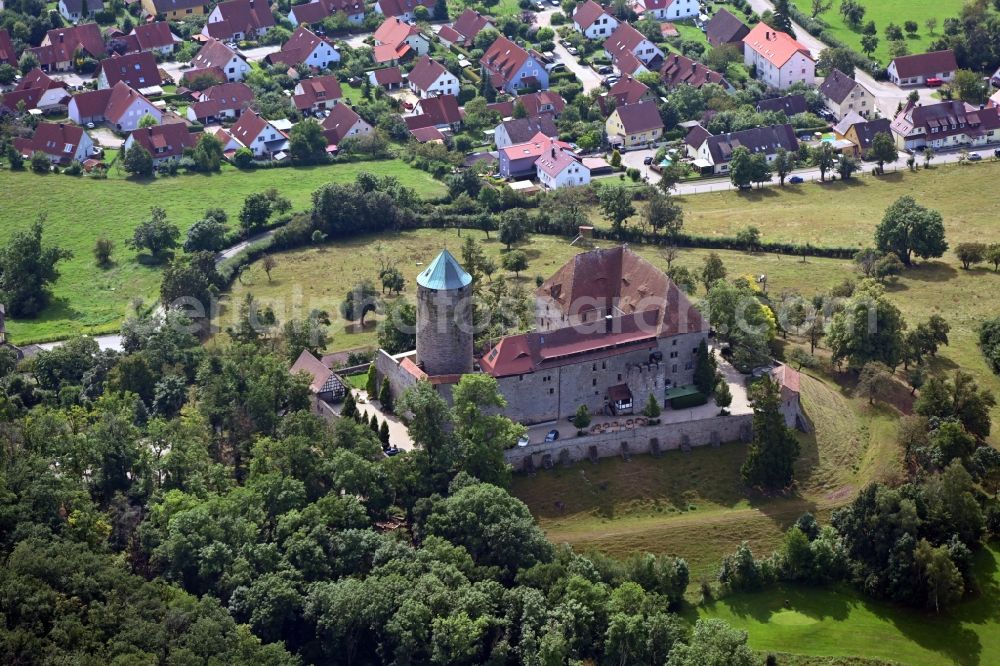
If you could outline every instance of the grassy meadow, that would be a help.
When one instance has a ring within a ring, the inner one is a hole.
[[[864,3],[866,11],[862,24],[872,21],[876,24],[879,43],[872,56],[886,66],[893,59],[889,53],[889,42],[885,39],[884,28],[892,22],[902,29],[905,20],[915,20],[919,28],[913,38],[903,31],[909,54],[921,53],[927,50],[929,44],[943,33],[943,22],[945,18],[958,17],[965,0],[872,0]],[[837,2],[819,16],[828,26],[828,31],[861,54],[861,30],[852,28],[847,25],[839,11],[841,3]],[[812,0],[792,0],[793,4],[806,15],[812,15]],[[926,27],[925,20],[934,17],[938,23],[933,34]]]
[[[294,211],[308,207],[311,193],[324,183],[352,181],[361,170],[395,176],[424,195],[435,196],[444,192],[443,185],[427,174],[396,160],[301,168],[288,168],[243,172],[227,167],[219,174],[195,174],[141,181],[120,179],[94,180],[55,174],[40,175],[30,172],[0,171],[0,189],[4,194],[0,215],[0,242],[5,242],[12,232],[29,228],[40,213],[46,215],[44,241],[73,251],[73,258],[60,264],[61,278],[54,284],[52,304],[34,320],[7,319],[8,333],[16,344],[57,339],[80,333],[100,333],[116,330],[122,318],[130,311],[132,300],[140,297],[150,304],[157,297],[161,267],[140,264],[135,253],[124,245],[137,224],[148,217],[151,206],[161,205],[183,234],[209,207],[223,207],[235,224],[245,196],[274,186],[292,201]],[[108,270],[95,267],[92,251],[95,241],[103,236],[115,242],[114,263]]]

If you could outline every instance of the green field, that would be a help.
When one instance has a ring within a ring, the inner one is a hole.
[[[1000,657],[1000,555],[995,545],[978,553],[976,567],[982,593],[939,616],[886,605],[863,597],[851,588],[824,589],[782,586],[761,593],[733,595],[697,609],[697,616],[720,618],[748,632],[750,645],[756,650],[794,653],[818,656],[869,657],[916,666],[996,664]]]
[[[486,14],[496,17],[514,16],[519,15],[522,10],[517,0],[500,0],[494,4],[484,7],[484,3],[478,3],[471,0],[448,0],[449,17],[452,21],[459,16],[466,7],[472,7],[481,11]]]
[[[136,224],[147,217],[152,206],[163,206],[171,220],[184,231],[210,207],[224,207],[234,223],[244,199],[249,193],[275,187],[292,201],[295,211],[308,207],[311,193],[323,183],[352,181],[361,170],[397,177],[406,185],[429,197],[444,193],[443,185],[427,174],[396,160],[303,168],[287,168],[242,172],[227,166],[222,173],[211,175],[192,174],[141,182],[119,179],[97,180],[76,178],[58,174],[39,175],[29,172],[0,171],[0,189],[5,195],[0,211],[0,241],[4,241],[15,230],[29,228],[40,212],[47,215],[44,241],[73,251],[75,257],[59,265],[62,275],[53,288],[53,301],[37,320],[7,320],[8,331],[14,343],[22,343],[63,338],[78,333],[95,333],[115,331],[136,297],[149,303],[156,299],[160,268],[141,265],[125,244]],[[115,242],[114,265],[106,271],[96,268],[91,252],[96,238],[107,237]]]
[[[863,24],[871,20],[875,22],[877,28],[878,46],[872,56],[884,65],[888,65],[892,58],[889,54],[889,43],[884,34],[884,29],[890,23],[894,23],[902,29],[905,20],[915,20],[918,25],[918,32],[911,38],[904,32],[909,53],[913,54],[925,52],[930,43],[943,33],[943,22],[945,18],[958,17],[965,0],[871,0],[863,3],[866,8]],[[839,12],[840,2],[834,2],[829,9],[818,16],[829,26],[827,30],[844,43],[861,53],[861,33],[860,28],[856,31],[847,26]],[[793,4],[806,15],[811,15],[812,0],[792,0]],[[931,17],[937,18],[938,22],[933,35],[927,29],[924,22]]]

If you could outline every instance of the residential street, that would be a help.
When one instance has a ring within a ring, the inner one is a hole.
[[[577,59],[568,52],[561,42],[557,32],[554,41],[554,52],[558,57],[560,62],[564,64],[568,70],[572,72],[582,84],[585,93],[601,87],[601,80],[598,74],[588,67],[581,65]],[[537,14],[537,24],[542,27],[551,25],[551,17],[559,10],[551,8]]]

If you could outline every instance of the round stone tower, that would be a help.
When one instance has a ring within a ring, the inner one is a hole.
[[[417,278],[417,313],[416,352],[417,362],[429,376],[471,373],[473,369],[473,350],[472,293],[472,278],[448,251],[444,249]]]

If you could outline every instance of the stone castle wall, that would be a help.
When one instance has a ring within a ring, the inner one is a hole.
[[[527,471],[581,461],[625,455],[650,454],[656,455],[663,451],[735,441],[749,441],[752,435],[752,414],[728,416],[720,416],[688,422],[672,423],[641,427],[629,431],[573,437],[505,450],[505,459],[517,471]]]

